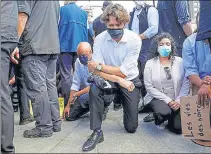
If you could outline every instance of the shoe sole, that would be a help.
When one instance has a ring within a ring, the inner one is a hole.
[[[61,128],[60,130],[53,130],[53,132],[61,132]]]
[[[52,136],[52,134],[50,135],[41,135],[33,136],[23,135],[25,139],[26,138],[47,138]]]
[[[95,146],[90,149],[83,149],[84,152],[93,151],[91,150],[95,149],[96,145],[102,143],[104,140],[104,136],[103,138],[99,140],[99,141]]]

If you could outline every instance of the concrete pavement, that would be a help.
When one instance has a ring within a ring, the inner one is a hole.
[[[146,114],[139,115],[139,126],[135,134],[129,134],[125,132],[122,121],[122,110],[116,112],[112,109],[113,105],[111,105],[106,121],[104,121],[102,126],[104,133],[105,141],[97,145],[96,149],[95,149],[89,153],[211,153],[211,148],[205,147],[200,146],[193,143],[189,140],[184,138],[180,135],[176,135],[171,133],[167,130],[163,130],[156,127],[153,122],[149,123],[144,123],[142,119],[144,118]],[[18,113],[15,113],[15,133],[14,142],[16,149],[16,153],[80,153],[83,151],[81,149],[83,144],[92,132],[89,128],[89,114],[88,114],[79,120],[74,122],[63,121],[62,127],[62,131],[58,133],[54,133],[52,137],[48,138],[36,139],[29,139],[23,138],[23,130],[28,129],[34,128],[34,122],[29,124],[25,126],[18,126],[19,118]]]

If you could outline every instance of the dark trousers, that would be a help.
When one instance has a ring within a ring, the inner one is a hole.
[[[132,92],[128,92],[128,90],[118,85],[117,84],[117,89],[119,90],[122,97],[123,112],[124,116],[123,120],[124,126],[127,132],[132,133],[134,133],[136,130],[138,126],[138,105],[140,97],[140,90],[137,86]],[[104,90],[97,87],[95,83],[93,83],[90,88],[90,93],[89,91],[90,97],[90,129],[93,130],[101,128],[102,122],[102,118],[105,106],[106,106],[115,99],[115,94],[111,95],[105,95],[105,91]]]
[[[87,93],[88,94],[84,94],[78,98],[77,99],[73,105],[71,106],[69,116],[69,117],[65,119],[68,121],[73,121],[77,120],[82,116],[88,113],[89,111],[89,104],[90,100],[89,98],[89,94]],[[105,115],[108,111],[108,106],[106,106],[104,112]]]
[[[66,120],[71,119],[71,121],[79,119],[79,118],[89,112],[89,94],[87,94],[89,93],[85,94],[79,97],[71,107],[70,109],[69,118],[66,118],[68,119]]]
[[[32,102],[32,107],[34,116],[36,123],[36,128],[40,130],[42,134],[43,133],[52,133],[53,129],[52,128],[56,129],[61,127],[61,121],[59,111],[58,97],[57,93],[56,82],[56,67],[57,55],[28,55],[22,59],[22,64],[24,83],[24,88],[26,91],[27,95]]]
[[[14,153],[15,151],[13,143],[14,131],[14,113],[12,104],[10,96],[9,85],[9,76],[10,58],[8,48],[10,48],[10,44],[6,44],[2,43],[1,46],[1,89],[0,88],[1,96],[1,152],[4,153]]]
[[[173,129],[180,130],[181,130],[181,123],[180,112],[179,110],[175,111],[170,108],[166,103],[162,101],[157,99],[153,99],[150,103],[151,104],[149,104],[153,111],[154,112],[155,124],[159,125],[160,124],[167,120],[168,120],[168,127]]]
[[[144,84],[144,70],[146,63],[147,62],[143,60],[143,61],[138,60],[138,64],[139,74],[139,78],[142,84],[141,91],[142,99],[146,94],[147,92],[145,87]]]
[[[15,77],[16,81],[17,89],[18,102],[20,110],[20,120],[22,120],[30,117],[31,116],[30,111],[29,103],[29,99],[23,86],[23,80],[24,82],[23,75],[21,65],[21,63],[17,64],[19,65],[14,65]]]
[[[75,53],[61,53],[60,57],[59,58],[59,65],[61,77],[61,91],[64,98],[64,105],[66,106],[68,102],[70,92],[70,88],[72,83],[73,76],[72,69],[72,67],[74,71],[74,65],[77,58],[77,54]]]

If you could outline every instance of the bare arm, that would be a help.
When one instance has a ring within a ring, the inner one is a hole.
[[[191,75],[187,78],[189,78],[190,82],[199,88],[200,88],[203,83],[203,82],[198,75]]]
[[[89,92],[90,88],[90,86],[89,86],[85,88],[77,92],[76,92],[75,96],[79,97],[80,96]]]
[[[192,26],[191,22],[189,22],[183,25],[183,30],[186,35],[186,36],[190,36],[193,32]]]
[[[120,77],[119,77],[115,75],[108,74],[103,72],[97,71],[96,71],[93,73],[101,77],[106,80],[108,80],[112,82],[119,82]]]
[[[18,36],[20,37],[22,34],[25,28],[26,23],[28,19],[28,15],[25,13],[18,13]]]
[[[128,81],[118,76],[114,75],[107,74],[103,72],[97,71],[96,71],[93,73],[99,76],[104,79],[109,81],[118,83],[120,86],[128,90],[129,91],[133,91],[135,87],[133,83],[134,82]]]
[[[102,70],[101,71],[107,74],[115,75],[121,77],[121,78],[125,78],[127,76],[125,75],[121,72],[119,67],[115,67],[106,65],[102,65]]]

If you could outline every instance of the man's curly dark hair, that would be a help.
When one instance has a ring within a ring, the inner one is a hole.
[[[124,24],[128,23],[130,19],[129,15],[126,10],[122,5],[118,4],[113,4],[108,6],[107,6],[103,13],[101,17],[101,21],[105,23],[107,23],[109,20],[109,16],[111,16],[115,17],[117,21]]]

